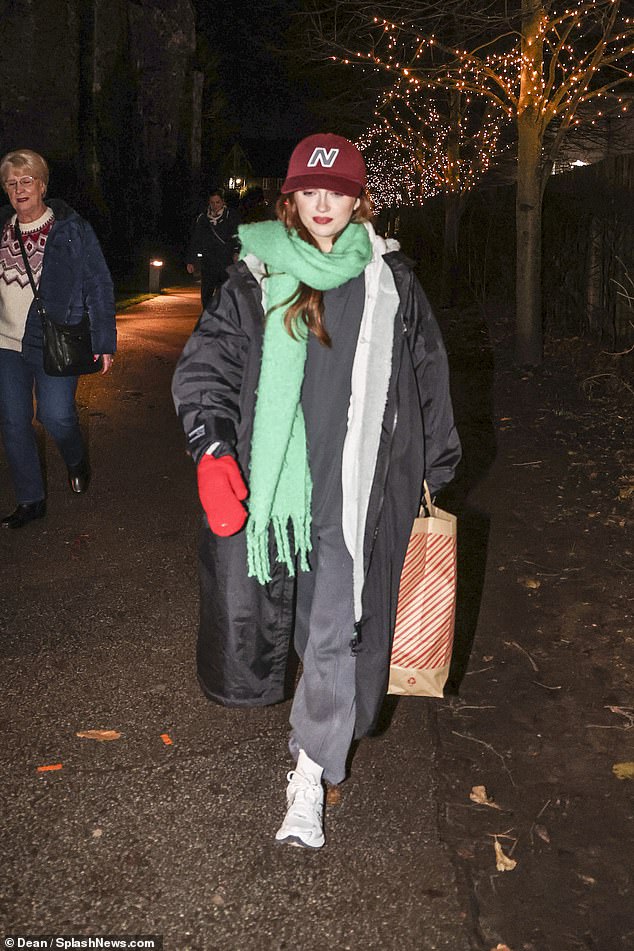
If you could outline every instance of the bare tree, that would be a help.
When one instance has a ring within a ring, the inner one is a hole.
[[[623,91],[633,76],[630,56],[634,48],[634,23],[624,12],[622,0],[519,0],[507,3],[502,0],[465,4],[464,0],[448,0],[440,6],[417,1],[402,18],[372,15],[369,3],[336,0],[327,17],[317,10],[312,17],[312,42],[333,57],[361,69],[377,71],[420,89],[451,89],[488,100],[498,106],[514,122],[517,134],[516,259],[516,357],[521,364],[540,364],[542,356],[541,275],[541,224],[543,193],[555,159],[569,131],[582,120],[584,104],[592,104],[594,115],[629,107]],[[428,30],[430,12],[437,17],[438,32]],[[390,8],[401,13],[397,4]]]

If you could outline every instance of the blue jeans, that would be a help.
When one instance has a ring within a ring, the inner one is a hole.
[[[77,377],[51,377],[44,372],[41,347],[31,346],[25,341],[22,353],[0,348],[0,432],[18,504],[26,504],[38,501],[46,496],[33,422],[34,394],[37,402],[36,417],[54,440],[67,466],[77,465],[85,457],[85,445],[81,434],[75,402]]]

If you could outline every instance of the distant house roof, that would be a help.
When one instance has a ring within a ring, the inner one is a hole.
[[[235,142],[229,152],[222,161],[222,173],[225,178],[238,175],[243,178],[253,175],[253,170],[252,165],[239,142]]]

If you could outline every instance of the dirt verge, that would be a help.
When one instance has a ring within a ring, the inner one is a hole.
[[[461,474],[445,500],[460,517],[460,573],[456,652],[448,698],[436,706],[443,835],[453,854],[470,905],[473,949],[485,951],[504,945],[513,951],[623,951],[634,948],[634,907],[632,875],[634,724],[633,665],[634,563],[633,552],[634,444],[632,418],[634,391],[620,358],[597,351],[597,344],[576,339],[551,341],[542,368],[527,372],[512,367],[509,320],[497,313],[487,319],[464,313],[445,322],[457,416],[466,455]],[[469,797],[474,787],[484,787],[480,804]]]

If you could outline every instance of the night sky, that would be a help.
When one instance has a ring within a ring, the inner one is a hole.
[[[198,28],[210,41],[212,48],[220,57],[220,79],[241,137],[276,139],[281,138],[298,139],[317,130],[316,121],[310,110],[310,100],[318,95],[305,80],[289,78],[284,57],[270,48],[284,46],[284,34],[290,23],[293,12],[299,8],[299,0],[268,0],[263,5],[253,0],[196,0],[199,20]]]

